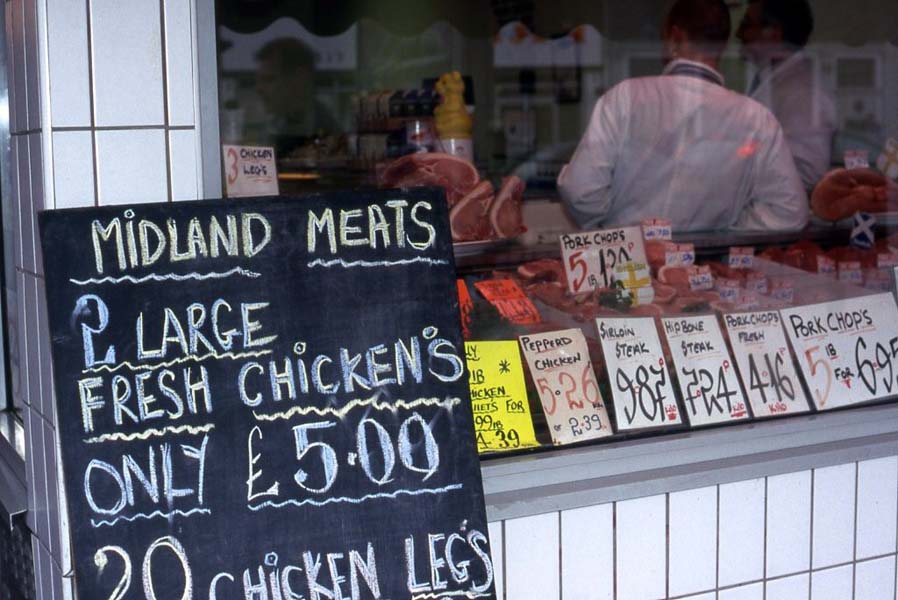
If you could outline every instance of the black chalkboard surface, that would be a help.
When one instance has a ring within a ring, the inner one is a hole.
[[[62,459],[79,598],[330,600],[495,598],[482,491],[464,363],[450,234],[443,192],[423,189],[45,211],[40,215]]]

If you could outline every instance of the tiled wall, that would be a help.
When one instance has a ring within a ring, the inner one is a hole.
[[[37,599],[58,599],[72,596],[63,575],[67,563],[65,538],[60,536],[56,432],[46,327],[43,268],[36,226],[36,213],[39,209],[192,199],[201,196],[197,86],[196,6],[193,0],[7,0],[5,4],[9,63],[12,194],[17,216],[15,254],[17,305],[8,325],[17,372],[13,374],[14,396],[24,405],[29,495],[28,524],[32,531]]]
[[[698,600],[895,600],[898,536],[898,455],[884,458],[811,470],[499,522],[489,525],[501,600],[651,600],[664,598]]]

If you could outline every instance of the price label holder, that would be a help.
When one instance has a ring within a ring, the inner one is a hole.
[[[706,265],[700,266],[692,266],[688,267],[688,279],[691,291],[708,291],[714,289],[714,278],[712,273],[710,267]]]
[[[494,279],[474,282],[475,287],[487,301],[493,305],[505,319],[512,323],[520,325],[536,324],[541,322],[541,317],[536,307],[514,280],[508,279]]]
[[[585,338],[581,330],[575,328],[566,330],[523,336],[519,338],[525,356],[547,420],[553,443],[559,445],[605,437],[612,434],[610,423],[590,359]]]
[[[656,240],[661,241],[666,240],[668,241],[672,239],[672,224],[669,219],[655,218],[642,220],[641,224],[644,241],[651,241]]]
[[[844,282],[856,285],[863,285],[863,275],[860,261],[842,261],[837,263],[838,280]]]
[[[730,247],[728,257],[728,267],[736,269],[751,269],[754,265],[754,255],[755,251],[754,247]]]
[[[531,418],[519,348],[516,340],[506,341],[492,341],[466,342],[465,347],[478,453],[507,451],[538,446]]]
[[[696,426],[748,419],[748,414],[745,398],[716,317],[706,316],[662,318],[662,324],[676,370],[679,388],[691,425]]]
[[[670,242],[666,245],[665,256],[665,266],[674,266],[685,267],[694,265],[695,261],[695,251],[694,244],[689,243],[683,244],[678,244]]]
[[[607,288],[612,286],[616,267],[630,262],[648,264],[646,257],[641,227],[637,226],[626,227],[560,235],[561,253],[570,292],[574,294],[591,291],[597,288]]]
[[[892,295],[886,293],[781,310],[784,325],[812,399],[818,411],[887,397],[898,393],[898,337],[895,326],[898,321],[898,308]]]
[[[226,186],[226,196],[231,197],[278,195],[279,189],[274,149],[270,147],[223,145],[222,150],[224,163]]]
[[[809,411],[808,399],[794,366],[782,326],[781,318],[777,311],[763,311],[761,312],[732,313],[723,315],[724,321],[740,375],[750,402],[753,414],[757,417],[772,417]]]
[[[617,427],[618,431],[635,430],[673,425],[683,423],[670,380],[661,344],[655,324],[655,319],[651,317],[636,318],[599,318],[596,322],[608,372]]]

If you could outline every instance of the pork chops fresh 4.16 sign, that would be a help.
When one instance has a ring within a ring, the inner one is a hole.
[[[476,448],[446,206],[440,193],[424,189],[80,209],[40,214],[62,462],[77,590],[80,598],[230,598],[388,600],[495,597],[479,465]]]

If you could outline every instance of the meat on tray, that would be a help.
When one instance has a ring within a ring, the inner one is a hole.
[[[898,186],[886,177],[873,169],[836,169],[827,174],[816,186],[811,196],[811,208],[815,214],[826,220],[835,221],[851,217],[857,211],[874,213],[898,209]]]
[[[522,199],[525,183],[517,176],[504,177],[497,194],[489,181],[481,179],[476,167],[468,161],[453,155],[441,153],[417,153],[404,156],[387,165],[379,177],[379,185],[384,188],[404,188],[428,186],[444,188],[450,211],[450,222],[454,242],[460,242],[512,238],[523,232]]]
[[[476,187],[480,180],[479,173],[473,164],[466,160],[453,155],[441,153],[417,153],[404,156],[390,163],[380,175],[379,185],[384,188],[404,188],[428,186],[442,187],[445,191],[449,207],[453,206]]]

